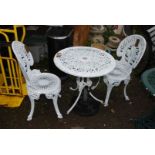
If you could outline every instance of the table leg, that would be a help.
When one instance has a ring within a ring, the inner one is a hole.
[[[79,100],[83,90],[85,86],[84,80],[83,78],[80,82],[80,78],[77,78],[77,87],[75,89],[71,88],[70,89],[74,91],[77,89],[79,90],[79,92],[78,96],[73,104],[67,112],[68,115],[73,109],[76,105],[78,101]]]
[[[93,95],[92,92],[89,92],[90,96],[95,100],[101,103],[102,105],[104,102]]]
[[[76,105],[81,95],[82,91],[80,91],[78,96],[76,100],[69,110],[68,109],[67,114],[69,114],[73,109]]]
[[[97,113],[99,109],[99,105],[101,104],[97,103],[100,102],[100,103],[104,102],[100,100],[95,97],[91,92],[92,81],[88,78],[81,78],[77,83],[77,87],[79,91],[79,94],[75,101],[71,107],[67,112],[68,115],[71,111],[72,110],[80,115],[85,116],[91,116]],[[99,101],[97,102],[93,102],[95,101],[93,100]]]

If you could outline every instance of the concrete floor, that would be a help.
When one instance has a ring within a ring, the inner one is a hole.
[[[127,101],[124,100],[123,91],[123,84],[119,87],[115,87],[112,92],[109,102],[109,106],[105,108],[102,104],[100,107],[99,111],[96,115],[87,117],[77,115],[76,113],[72,112],[68,115],[65,114],[68,109],[72,99],[72,96],[78,92],[69,91],[69,87],[75,85],[75,78],[69,78],[66,80],[62,81],[62,98],[59,99],[59,107],[64,117],[62,120],[57,119],[53,106],[52,100],[48,100],[42,95],[40,100],[36,102],[36,105],[33,120],[29,122],[26,121],[26,119],[30,109],[30,105],[29,98],[26,96],[22,104],[19,108],[8,108],[0,107],[0,128],[7,129],[25,129],[29,128],[36,129],[91,129],[126,129],[135,128],[134,124],[132,120],[148,114],[152,112],[155,108],[154,98],[150,96],[148,92],[144,88],[138,77],[134,76],[131,81],[127,89],[128,94],[131,100]],[[93,92],[98,98],[103,99],[105,98],[106,90],[105,83],[101,82],[97,89]]]

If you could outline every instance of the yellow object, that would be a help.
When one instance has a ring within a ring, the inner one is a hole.
[[[24,84],[21,72],[21,71],[17,62],[16,59],[14,59],[12,52],[12,50],[10,46],[7,46],[6,56],[4,56],[0,55],[0,105],[6,106],[9,107],[16,107],[20,106],[25,95],[27,94],[25,82]],[[14,38],[14,40],[18,40],[22,42],[23,42],[26,34],[26,31],[24,26],[19,26],[13,26],[13,29],[0,29],[0,36],[2,36],[6,39],[4,40],[9,43],[10,41],[9,35],[7,34],[13,34]],[[23,33],[22,34],[21,38],[19,38],[18,32],[18,28],[21,28]],[[4,54],[4,51],[3,52]]]
[[[0,106],[7,107],[13,107],[11,108],[15,107],[19,107],[21,104],[24,98],[27,94],[26,84],[24,83],[23,82],[22,87],[23,96],[18,96],[4,95],[0,95]]]

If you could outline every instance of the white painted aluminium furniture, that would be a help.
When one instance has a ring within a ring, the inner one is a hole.
[[[124,89],[124,95],[126,100],[129,100],[129,97],[127,96],[126,89],[128,84],[130,80],[130,74],[131,74],[133,69],[137,66],[141,59],[145,51],[146,47],[146,40],[140,35],[131,35],[122,40],[117,49],[117,56],[122,58],[120,60],[116,60],[116,66],[114,70],[110,73],[107,75],[103,77],[104,81],[107,86],[107,92],[104,104],[105,107],[108,106],[109,97],[113,87],[115,86],[119,86],[122,81],[124,81],[125,86]],[[136,42],[137,41],[139,42],[137,47],[135,46]]]
[[[155,52],[155,26],[153,26],[153,27],[147,30],[147,32],[148,32],[152,42],[152,52]]]
[[[28,93],[29,98],[31,103],[31,109],[27,119],[28,121],[32,120],[33,115],[35,106],[35,104],[34,100],[38,100],[39,99],[41,94],[43,94],[47,97],[45,98],[52,99],[53,101],[54,107],[58,118],[62,118],[62,115],[59,110],[57,102],[58,98],[59,96],[60,98],[61,84],[61,80],[56,75],[49,73],[42,73],[38,70],[31,70],[30,66],[32,66],[34,62],[31,53],[25,49],[25,45],[22,43],[18,41],[13,41],[12,44],[12,48],[15,55],[18,61],[26,82]]]
[[[92,81],[90,78],[100,77],[107,74],[113,70],[116,64],[114,58],[109,54],[102,50],[96,48],[90,47],[80,46],[76,46],[78,47],[72,47],[66,48],[60,51],[55,55],[54,60],[55,65],[62,71],[73,76],[77,77],[76,84],[77,82],[77,86],[75,89],[71,88],[73,90],[78,90],[79,92],[78,96],[74,103],[73,104],[67,112],[67,114],[69,114],[77,104],[80,97],[84,88],[87,87],[90,89],[95,89],[96,87],[97,86],[92,86]],[[89,91],[89,94],[92,98],[101,103],[104,101],[100,100],[93,95],[91,91]]]

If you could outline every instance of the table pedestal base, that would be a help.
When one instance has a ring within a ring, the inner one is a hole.
[[[77,108],[82,110],[77,110],[82,112],[80,113],[84,113],[84,110],[86,114],[83,115],[91,115],[91,113],[95,113],[96,112],[98,108],[97,104],[95,103],[96,105],[94,105],[94,101],[91,101],[90,98],[91,96],[91,99],[95,99],[94,100],[103,104],[103,101],[98,99],[99,98],[97,98],[92,94],[91,90],[94,90],[97,86],[99,82],[99,80],[95,86],[92,86],[92,81],[88,78],[77,78],[77,87],[75,89],[71,88],[71,90],[76,91],[77,89],[79,93],[77,97],[74,102],[70,108],[67,112],[68,115],[75,107],[76,106],[81,108]],[[95,111],[93,112],[87,112],[89,111]],[[79,103],[78,105],[78,102],[81,102],[81,104]],[[95,110],[90,110],[93,109]]]
[[[100,105],[100,103],[95,101],[93,98],[91,98],[90,94],[87,99],[87,101],[84,101],[82,95],[81,97],[77,103],[78,104],[74,107],[73,112],[74,112],[79,115],[82,116],[93,116],[98,113]],[[75,101],[77,97],[73,97],[72,103],[74,103],[74,101]]]

